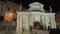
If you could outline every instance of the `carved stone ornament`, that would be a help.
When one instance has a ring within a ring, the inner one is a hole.
[[[28,5],[30,6],[29,10],[37,10],[46,11],[43,9],[44,5],[38,2],[35,2]]]

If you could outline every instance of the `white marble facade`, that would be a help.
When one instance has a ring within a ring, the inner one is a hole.
[[[24,29],[26,33],[26,31],[29,31],[29,25],[33,26],[33,24],[35,21],[39,21],[41,26],[42,24],[44,29],[46,29],[44,28],[48,29],[48,26],[53,29],[56,28],[55,15],[55,13],[47,13],[35,12],[18,12],[17,15],[17,27],[18,33],[21,33],[22,34],[23,30],[21,29]],[[42,21],[42,22],[41,23],[41,21]],[[45,26],[46,26],[46,27],[45,28]],[[27,33],[28,33],[29,32],[27,32]]]
[[[45,12],[44,8],[43,10],[44,5],[43,4],[38,2],[36,2],[29,4],[30,8],[27,10],[42,10],[40,11]]]
[[[52,28],[53,29],[56,28],[56,22],[55,22],[55,13],[45,13],[45,10],[43,9],[43,5],[37,2],[30,4],[30,8],[27,11],[23,11],[23,12],[17,12],[17,34],[22,34],[23,30],[26,32],[26,34],[28,34],[29,31],[29,25],[31,25],[33,27],[33,24],[35,21],[39,21],[40,22],[40,25],[43,25],[44,30],[46,28],[48,30],[48,27]],[[31,5],[36,7],[31,7]],[[36,8],[37,6],[38,8]],[[38,12],[36,10],[38,10]],[[42,12],[40,12],[41,10]],[[41,6],[39,7],[39,6]],[[40,5],[39,4],[40,4]],[[38,5],[39,5],[39,6]],[[35,8],[35,9],[34,8]],[[33,11],[34,10],[34,11]],[[29,12],[28,12],[29,11]]]
[[[44,27],[46,26],[47,29],[49,25],[51,28],[56,28],[56,23],[55,23],[55,13],[43,13],[43,12],[18,12],[18,17],[17,17],[18,19],[17,19],[17,23],[18,25],[17,26],[18,28],[26,27],[27,30],[29,28],[29,25],[32,25],[33,26],[33,22],[37,21],[40,22],[40,25],[43,25]],[[41,21],[43,21],[41,22]],[[23,25],[22,25],[23,24]],[[19,26],[19,27],[18,27]]]

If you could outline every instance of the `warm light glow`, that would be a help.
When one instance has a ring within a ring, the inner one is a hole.
[[[5,12],[5,14],[4,21],[8,21],[9,22],[13,21],[14,16],[14,12],[9,11]]]
[[[11,12],[9,15],[13,15]]]

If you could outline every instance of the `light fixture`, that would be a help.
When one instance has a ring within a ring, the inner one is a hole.
[[[13,15],[11,12],[9,15]]]

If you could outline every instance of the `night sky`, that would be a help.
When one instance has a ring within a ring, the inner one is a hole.
[[[28,10],[29,6],[27,6],[31,3],[36,2],[36,1],[41,3],[44,4],[44,9],[48,11],[49,11],[49,6],[51,5],[53,12],[57,12],[55,13],[59,12],[60,8],[60,0],[8,0],[11,1],[19,5],[20,5],[21,2],[23,5],[23,7],[27,8]],[[2,0],[4,1],[6,0]]]
[[[44,8],[45,10],[49,11],[49,6],[51,5],[53,12],[57,13],[60,9],[60,0],[24,0],[22,1],[24,8],[25,6],[28,10],[29,6],[27,6],[31,3],[35,2],[36,1],[41,3],[45,5]]]

